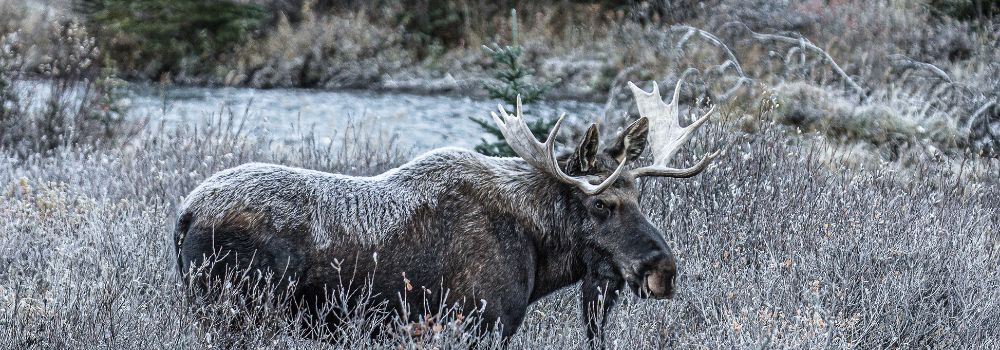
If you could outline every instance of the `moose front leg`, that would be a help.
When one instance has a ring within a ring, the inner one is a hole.
[[[619,291],[624,283],[622,278],[606,260],[600,258],[597,263],[587,267],[587,274],[583,277],[581,296],[583,322],[586,329],[587,336],[592,345],[598,345],[603,346],[604,340],[603,331],[607,316],[617,299]]]

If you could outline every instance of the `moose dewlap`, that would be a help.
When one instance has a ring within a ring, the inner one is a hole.
[[[712,110],[685,128],[679,124],[677,102],[679,81],[671,103],[663,103],[655,83],[649,94],[629,82],[641,116],[605,147],[600,145],[596,125],[592,125],[575,151],[558,157],[553,151],[562,116],[543,143],[536,140],[523,120],[519,100],[513,116],[501,107],[492,117],[518,158],[495,158],[460,149],[437,149],[376,177],[356,177],[267,164],[247,164],[215,174],[191,192],[180,207],[175,238],[180,272],[202,293],[216,293],[212,283],[250,276],[251,285],[267,285],[293,299],[288,305],[313,317],[324,317],[327,327],[338,327],[338,316],[318,313],[333,295],[364,295],[395,308],[411,310],[438,310],[442,303],[468,309],[477,308],[482,332],[497,330],[506,337],[516,332],[530,304],[556,290],[581,281],[582,318],[589,339],[598,336],[619,289],[627,287],[641,297],[668,298],[673,294],[677,265],[659,230],[651,225],[638,206],[637,176],[690,177],[704,170],[718,153],[709,155],[690,168],[674,169],[666,164],[697,128],[707,120]],[[640,157],[648,142],[653,158],[653,164],[627,171],[625,166]],[[371,294],[343,290],[371,287]],[[421,312],[400,312],[416,321]]]

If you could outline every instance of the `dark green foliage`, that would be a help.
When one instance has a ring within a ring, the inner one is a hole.
[[[462,29],[468,19],[454,3],[454,1],[444,0],[421,0],[405,6],[410,9],[400,12],[398,22],[404,26],[411,38],[411,42],[426,55],[434,47],[455,47],[462,43],[465,34]]]
[[[7,78],[3,72],[0,72],[0,128],[2,128],[3,123],[16,111],[20,109],[18,104],[19,100],[14,92],[12,82]]]
[[[517,25],[516,12],[512,10],[512,45],[504,46],[494,43],[492,47],[484,46],[484,50],[491,58],[494,77],[499,83],[484,83],[483,86],[491,98],[499,99],[512,108],[520,95],[522,105],[529,105],[533,103],[542,101],[544,96],[558,81],[535,83],[529,81],[534,72],[520,63],[520,59],[523,54],[523,48],[517,44]],[[502,134],[492,121],[475,118],[470,118],[487,132],[495,137],[498,141],[490,142],[484,139],[480,144],[475,147],[475,151],[492,156],[516,156],[504,140]],[[556,120],[553,118],[547,119],[539,117],[526,123],[537,138],[544,139]],[[528,116],[528,109],[524,109],[524,115]]]
[[[531,69],[524,66],[519,61],[524,49],[515,43],[514,46],[504,46],[494,43],[492,47],[483,47],[490,56],[494,67],[494,77],[501,82],[497,84],[484,83],[483,87],[488,91],[490,97],[500,99],[513,105],[516,98],[519,94],[523,104],[529,104],[540,101],[556,82],[545,82],[541,84],[534,84],[527,81],[534,73]]]
[[[21,69],[20,59],[16,53],[14,42],[6,36],[0,36],[0,130],[4,130],[22,109],[19,99],[14,89],[13,82],[17,79]],[[0,135],[0,145],[7,138],[3,135]]]
[[[251,34],[265,24],[269,16],[261,6],[220,0],[85,0],[79,8],[86,14],[92,28],[99,28],[98,36],[102,48],[118,59],[127,71],[139,71],[152,78],[167,72],[177,73],[185,69],[191,69],[193,73],[200,73],[198,62],[210,62],[228,53]]]
[[[130,125],[126,119],[128,108],[120,102],[127,98],[127,93],[125,89],[126,83],[117,77],[114,68],[105,67],[101,69],[98,79],[93,82],[95,94],[87,102],[91,108],[85,111],[86,118],[98,127],[94,137],[104,140],[114,140],[126,135],[130,135],[138,132],[137,125]]]
[[[933,14],[946,16],[963,21],[976,20],[974,21],[984,22],[988,21],[996,16],[1000,15],[1000,0],[931,0],[928,4]]]

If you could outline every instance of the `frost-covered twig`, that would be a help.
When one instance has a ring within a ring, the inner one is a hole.
[[[721,100],[726,100],[733,96],[744,84],[749,84],[753,82],[753,80],[749,78],[745,77],[740,77],[738,81],[728,90],[722,94],[717,97]]]
[[[965,126],[965,130],[970,130],[977,120],[991,108],[996,105],[997,101],[993,100],[988,102],[975,111],[970,117]]]
[[[861,96],[867,96],[867,91],[854,81],[836,62],[826,51],[814,44],[806,38],[801,36],[797,38],[773,34],[758,33],[752,30],[745,24],[741,22],[729,22],[722,27],[724,28],[733,25],[737,25],[749,32],[752,37],[758,40],[765,41],[775,41],[798,46],[803,49],[808,49],[813,51],[822,56],[831,66],[834,71],[853,89]]]
[[[738,59],[732,50],[715,35],[711,33],[701,29],[686,25],[675,25],[670,28],[676,31],[684,31],[686,32],[678,42],[676,46],[678,50],[682,50],[685,43],[695,34],[697,34],[711,43],[720,48],[725,52],[730,59],[715,67],[720,73],[724,72],[731,65],[739,76],[739,78],[736,83],[719,97],[720,100],[727,100],[733,95],[742,87],[744,83],[752,83],[753,79],[747,77],[740,64]]]
[[[921,68],[929,71],[941,79],[949,83],[953,83],[952,78],[945,72],[936,66],[932,64],[924,62],[917,61],[910,58],[904,55],[900,54],[894,54],[889,57],[895,62],[901,62],[910,67]]]
[[[745,78],[746,76],[741,67],[739,61],[731,49],[716,36],[713,34],[698,28],[686,25],[675,25],[671,27],[674,30],[683,30],[687,32],[677,44],[678,51],[680,50],[686,42],[694,34],[698,34],[703,38],[711,42],[725,51],[730,60],[733,64],[736,71],[741,77]]]

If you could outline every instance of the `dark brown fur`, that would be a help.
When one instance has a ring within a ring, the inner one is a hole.
[[[514,334],[530,304],[555,291],[581,281],[584,324],[591,339],[599,335],[604,317],[615,301],[615,292],[627,286],[639,295],[661,298],[672,296],[676,265],[660,231],[651,225],[639,209],[635,178],[623,174],[612,187],[592,197],[527,165],[523,160],[491,158],[464,151],[444,150],[433,152],[378,178],[366,180],[268,165],[253,165],[221,172],[191,193],[182,207],[176,235],[179,267],[185,273],[207,262],[214,254],[221,257],[210,275],[221,275],[229,268],[271,271],[274,277],[269,281],[291,289],[297,305],[322,306],[332,289],[359,285],[358,280],[370,275],[375,299],[400,310],[403,295],[411,311],[410,321],[416,321],[426,305],[435,311],[443,303],[460,305],[465,315],[482,306],[483,331],[497,329],[504,337]],[[562,160],[565,171],[575,176],[606,175],[622,160],[633,161],[645,146],[645,125],[633,125],[608,148],[598,152],[596,132],[589,132],[580,147]],[[362,227],[366,232],[349,232],[343,227]],[[363,216],[333,220],[355,212]],[[336,326],[337,319],[328,319],[330,325]],[[597,303],[603,292],[605,302]]]

